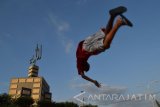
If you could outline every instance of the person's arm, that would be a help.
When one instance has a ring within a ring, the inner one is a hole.
[[[93,83],[98,87],[102,86],[95,80],[94,80],[91,78],[87,76],[83,73],[81,75],[82,78]]]

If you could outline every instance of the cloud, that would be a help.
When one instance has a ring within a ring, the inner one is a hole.
[[[79,99],[85,103],[87,104],[90,103],[96,105],[98,105],[100,107],[153,107],[153,104],[155,105],[154,107],[157,107],[154,101],[149,98],[149,96],[145,96],[144,97],[145,93],[141,94],[128,93],[128,89],[126,87],[120,86],[111,86],[103,84],[101,88],[98,88],[93,84],[89,82],[86,83],[82,82],[82,80],[78,77],[76,77],[72,80],[71,85],[73,87],[71,88],[80,90],[78,94],[77,92],[77,95],[83,92],[85,92],[85,93],[77,97]],[[113,96],[113,99],[108,98],[110,97],[105,97],[108,95],[109,96],[115,95],[120,96],[122,96],[123,94],[124,98],[123,100],[122,97],[117,97],[120,99],[116,100],[115,100]],[[69,100],[72,101],[80,105],[82,105],[82,102],[79,101],[74,98],[73,98]],[[158,93],[151,93],[156,95],[155,99],[156,98],[159,102],[159,98]],[[106,96],[102,96],[105,95],[107,95]],[[140,97],[141,95],[143,97]],[[138,96],[139,94],[140,96]],[[128,95],[130,96],[127,96]]]
[[[49,13],[48,16],[49,21],[53,26],[56,33],[61,44],[64,48],[65,52],[68,53],[70,52],[72,47],[73,47],[73,43],[72,40],[65,35],[70,29],[70,24],[66,21],[61,19],[57,16],[52,13]]]
[[[127,90],[127,88],[126,87],[118,86],[111,86],[103,84],[102,84],[101,88],[97,88],[94,84],[90,83],[80,83],[80,81],[79,78],[74,79],[75,81],[73,81],[72,82],[72,88],[80,90],[85,92],[86,93],[80,96],[78,96],[79,99],[83,99],[86,103],[89,103],[101,106],[104,105],[106,105],[104,106],[116,103],[114,100],[109,99],[105,100],[103,99],[104,97],[104,95],[110,95],[114,94],[117,95],[124,94]],[[82,103],[80,102],[79,102],[74,99],[73,100],[74,102],[80,104]],[[77,80],[78,82],[79,80],[79,84],[76,83]]]
[[[150,102],[152,101],[146,101],[142,100],[144,101],[132,101],[120,102],[116,104],[112,104],[112,107],[153,107],[153,103],[154,105],[155,103]],[[158,107],[156,105],[154,107]]]
[[[68,43],[66,45],[65,49],[66,53],[69,53],[70,51],[73,46],[73,45],[72,41],[68,41]]]
[[[119,93],[123,93],[128,89],[126,87],[114,86],[109,86],[104,84],[100,84],[102,85],[101,88],[97,88],[94,84],[90,83],[87,83],[83,84],[75,85],[75,88],[84,89],[84,91],[85,91],[91,94],[108,94]]]
[[[73,98],[68,101],[72,101],[82,106],[83,102],[79,102],[84,100],[84,104],[89,104],[89,103],[94,105],[98,105],[98,107],[157,107],[156,103],[155,102],[152,98],[157,99],[157,101],[160,101],[160,91],[158,90],[151,93],[143,93],[145,92],[139,93],[130,93],[127,87],[121,86],[115,86],[102,84],[102,87],[100,88],[98,88],[93,84],[89,82],[85,81],[82,80],[81,77],[77,77],[79,76],[75,77],[71,80],[70,85],[72,88],[73,89],[78,91]],[[114,96],[112,100],[108,97],[106,97],[108,94],[108,96],[117,95],[119,99],[114,99],[116,97]],[[75,98],[76,95],[81,95],[79,96]],[[120,96],[124,96],[124,99],[121,97]],[[78,98],[79,100],[75,99]],[[99,94],[100,96],[100,97],[98,96]],[[103,96],[103,95],[107,95],[105,96]],[[86,93],[83,93],[84,92]]]
[[[50,12],[48,16],[50,21],[53,25],[58,34],[60,35],[69,30],[70,28],[70,27],[69,23],[63,20],[62,20],[55,15],[51,13]]]

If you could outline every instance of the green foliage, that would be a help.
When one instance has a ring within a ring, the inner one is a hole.
[[[78,107],[78,105],[72,102],[61,102],[59,103],[55,103],[55,107]]]
[[[4,93],[5,94],[0,94],[0,106],[5,106],[6,104],[6,106],[11,104],[12,100],[11,102],[11,98],[8,94]]]
[[[30,97],[20,97],[16,99],[12,99],[10,98],[12,97],[7,94],[0,94],[0,107],[31,107],[31,106],[34,102],[34,100]],[[38,107],[79,107],[78,105],[72,102],[54,102],[42,100],[43,101],[38,101]],[[99,106],[95,106],[90,104],[89,105],[85,105],[82,107],[97,107]]]
[[[53,102],[42,100],[43,101],[38,101],[38,103],[39,107],[78,107],[78,105],[72,102]]]
[[[12,104],[10,105],[6,105],[0,106],[1,107],[16,107],[18,106]]]
[[[31,106],[34,102],[34,100],[30,97],[20,97],[15,100],[15,104],[19,106],[20,107],[30,107],[30,104]]]
[[[160,107],[160,103],[156,100],[155,100],[158,107]]]
[[[99,107],[97,105],[93,105],[89,104],[90,105],[85,105],[82,107]]]
[[[55,103],[50,101],[42,100],[40,101],[38,101],[38,106],[41,107],[55,107]]]

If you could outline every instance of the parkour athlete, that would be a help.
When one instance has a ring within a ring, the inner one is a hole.
[[[115,35],[119,28],[123,26],[127,26],[131,27],[133,26],[131,22],[123,15],[122,14],[127,11],[127,8],[123,6],[120,6],[110,10],[109,12],[110,16],[108,23],[106,27],[99,30],[99,31],[85,39],[85,40],[80,41],[77,48],[76,54],[77,60],[77,64],[78,74],[81,75],[82,78],[89,81],[93,83],[98,87],[100,87],[101,86],[99,82],[85,75],[85,72],[89,71],[90,66],[88,62],[87,62],[90,56],[99,54],[99,53],[103,52],[108,49],[109,49],[113,39]],[[115,18],[116,20],[116,21],[114,25],[113,25]]]

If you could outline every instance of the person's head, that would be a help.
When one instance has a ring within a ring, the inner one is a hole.
[[[90,66],[88,62],[86,61],[87,62],[83,62],[83,68],[85,72],[88,72],[90,68]]]
[[[77,61],[77,67],[79,74],[86,72],[88,72],[90,68],[90,66],[88,62],[83,60],[82,61],[78,60],[80,61]]]

